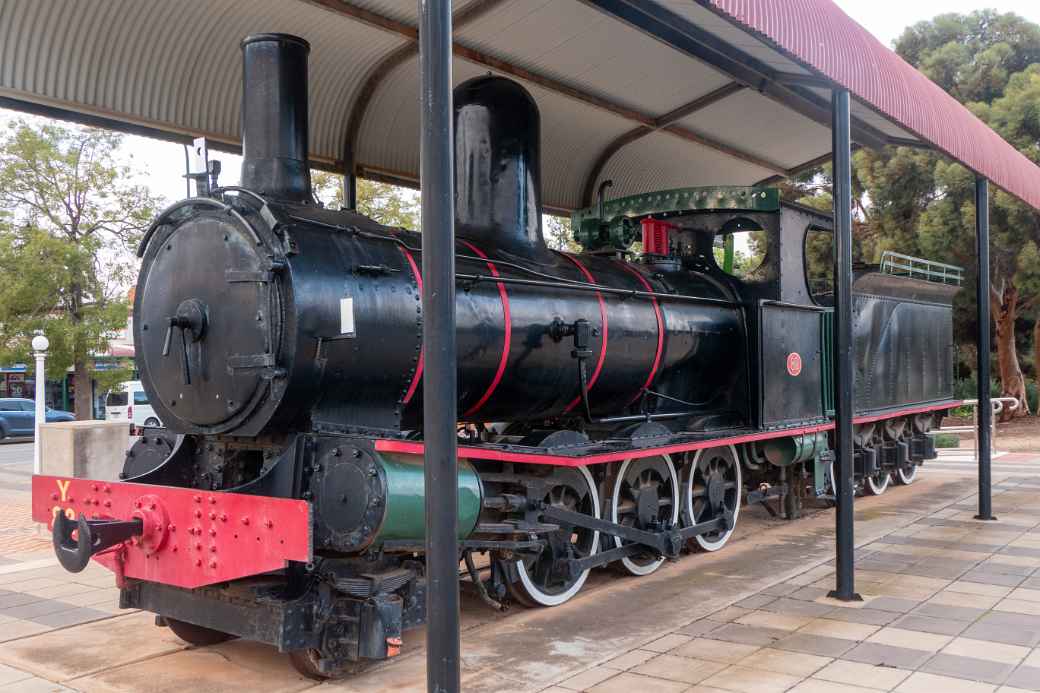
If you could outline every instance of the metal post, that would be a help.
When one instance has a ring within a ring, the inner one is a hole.
[[[450,0],[419,0],[419,21],[421,136],[420,171],[423,292],[423,346],[426,363],[423,388],[425,459],[427,604],[427,689],[434,693],[454,693],[460,689],[459,605],[457,523],[457,503],[458,495],[456,413],[457,409],[454,250],[454,178],[452,120],[452,29]]]
[[[351,170],[346,170],[343,176],[343,207],[348,210],[353,211],[357,211],[357,175]]]
[[[989,256],[989,203],[988,180],[977,176],[975,194],[976,212],[977,272],[977,397],[978,499],[978,520],[996,520],[992,513],[991,484],[991,425],[993,413],[990,394],[990,305],[989,301],[990,285]]]
[[[34,453],[33,473],[37,475],[42,473],[40,424],[45,421],[46,413],[45,397],[46,393],[46,377],[45,368],[46,352],[49,347],[49,341],[41,332],[32,338],[31,344],[34,352],[35,360],[35,403],[34,426],[34,444],[33,449]]]
[[[834,279],[835,300],[833,358],[833,378],[835,393],[836,490],[836,587],[829,596],[845,601],[857,601],[861,599],[854,589],[853,427],[852,421],[853,409],[852,282],[851,140],[850,125],[850,98],[847,90],[834,90],[832,97],[832,143],[835,252]]]

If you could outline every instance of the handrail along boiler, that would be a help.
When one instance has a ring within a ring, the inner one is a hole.
[[[116,571],[123,607],[150,610],[187,641],[203,645],[236,636],[274,644],[310,677],[333,676],[400,652],[402,632],[424,621],[421,234],[377,223],[353,211],[325,209],[313,200],[307,158],[307,41],[282,34],[261,34],[243,40],[243,158],[241,187],[218,188],[201,175],[201,195],[165,209],[143,239],[134,313],[137,365],[150,401],[175,437],[148,430],[129,452],[120,482],[37,476],[33,483],[33,517],[52,524],[56,554],[68,570],[82,570],[91,557]],[[459,84],[454,95],[459,444],[459,544],[474,587],[488,604],[557,605],[578,593],[592,569],[610,564],[631,575],[647,575],[685,549],[718,550],[731,538],[743,502],[778,500],[792,518],[806,497],[830,495],[830,306],[812,257],[828,267],[830,218],[780,200],[777,190],[764,188],[683,189],[613,199],[574,213],[573,230],[585,253],[562,253],[546,246],[541,227],[539,109],[529,93],[514,81],[488,75]],[[866,492],[881,493],[892,478],[907,484],[934,451],[927,434],[952,402],[952,285],[861,268],[856,281],[857,481]],[[473,554],[488,555],[480,570]]]

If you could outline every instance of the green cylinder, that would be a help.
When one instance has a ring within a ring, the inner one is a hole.
[[[756,448],[756,457],[763,458],[774,465],[785,466],[806,461],[811,459],[828,449],[827,433],[823,432],[808,434],[802,434],[790,437],[776,438],[758,442],[753,444]]]
[[[413,455],[400,455],[381,453],[379,457],[386,480],[386,506],[382,523],[373,542],[377,544],[390,540],[405,540],[424,541],[426,536],[424,463],[421,457]],[[458,462],[458,538],[463,539],[469,536],[476,526],[482,506],[482,489],[479,477],[469,461],[461,458]]]

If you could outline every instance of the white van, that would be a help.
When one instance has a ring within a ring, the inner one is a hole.
[[[140,381],[125,381],[109,392],[106,398],[105,419],[113,421],[129,421],[132,435],[145,427],[162,427],[163,425],[150,404]]]

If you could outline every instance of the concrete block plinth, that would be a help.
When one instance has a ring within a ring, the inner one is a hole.
[[[41,470],[43,474],[50,475],[116,481],[125,461],[125,453],[129,445],[129,424],[123,421],[82,421],[46,423],[40,426]]]

